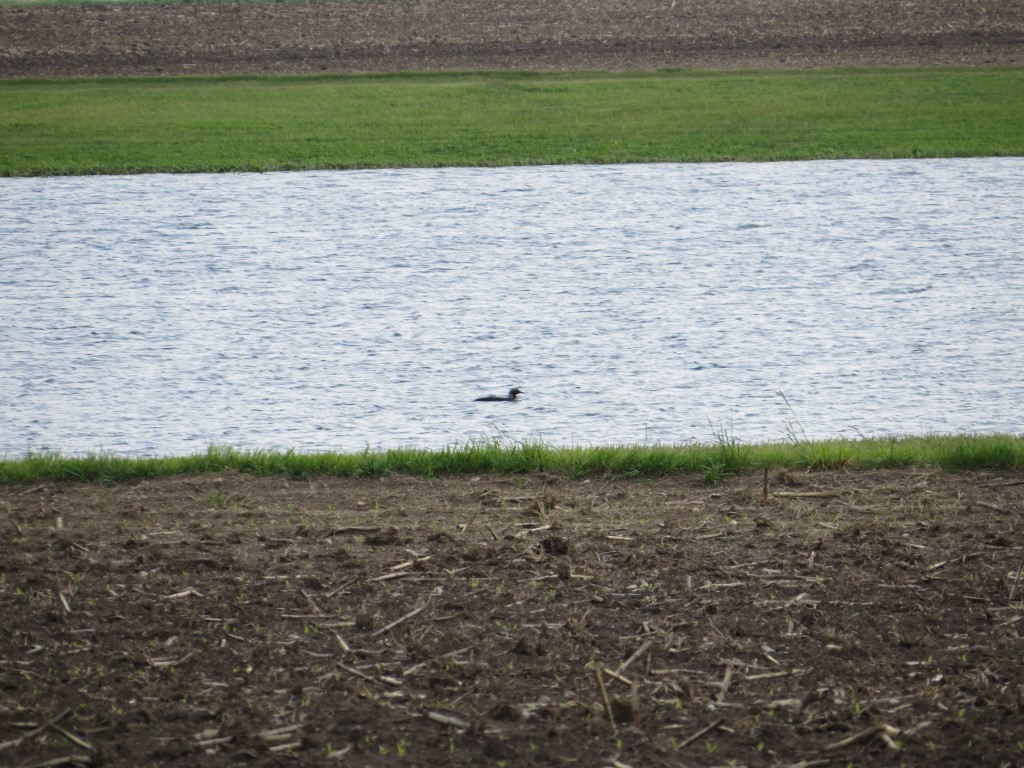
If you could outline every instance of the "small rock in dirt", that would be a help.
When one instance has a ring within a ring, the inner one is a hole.
[[[610,702],[612,715],[615,721],[619,723],[626,723],[633,722],[636,718],[638,714],[632,701],[628,699],[612,698]]]
[[[489,713],[490,720],[513,722],[522,720],[522,713],[520,709],[508,703],[502,703],[492,709]]]
[[[524,635],[513,649],[513,652],[521,655],[542,656],[546,653],[546,648],[542,638],[536,637],[531,637]]]
[[[367,545],[376,546],[392,545],[400,543],[399,532],[397,528],[392,526],[382,531],[366,535],[364,540]]]
[[[489,737],[485,742],[483,748],[483,752],[485,756],[493,760],[499,760],[504,761],[512,759],[517,756],[517,752],[506,741],[493,737]]]
[[[552,536],[542,540],[541,545],[546,552],[551,555],[565,555],[569,553],[571,545],[568,539],[558,536]]]

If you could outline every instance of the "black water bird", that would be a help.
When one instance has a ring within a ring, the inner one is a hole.
[[[523,392],[518,388],[511,388],[507,396],[493,395],[489,395],[481,397],[475,399],[475,401],[484,401],[488,402],[499,401],[515,401],[518,395]]]

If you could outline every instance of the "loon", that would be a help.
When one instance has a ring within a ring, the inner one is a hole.
[[[518,395],[523,392],[518,388],[511,388],[507,396],[492,395],[476,398],[475,401],[485,401],[489,402],[494,401],[515,401]]]

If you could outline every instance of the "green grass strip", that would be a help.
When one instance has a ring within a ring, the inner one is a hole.
[[[0,483],[11,485],[49,480],[119,482],[146,478],[228,471],[307,478],[320,475],[379,476],[394,473],[425,477],[479,473],[515,474],[545,471],[571,477],[594,476],[643,478],[699,472],[710,485],[729,475],[738,475],[767,467],[801,469],[871,469],[913,467],[935,467],[950,471],[979,470],[1019,470],[1024,468],[1024,435],[964,435],[794,442],[746,445],[721,434],[713,444],[677,446],[663,445],[558,448],[531,442],[485,441],[454,446],[441,450],[399,449],[352,454],[251,451],[212,446],[206,452],[184,457],[154,458],[131,458],[102,454],[70,458],[57,453],[36,454],[20,459],[0,461]]]
[[[0,80],[0,175],[226,171],[585,163],[798,160],[804,159],[999,156],[1024,155],[1024,69],[966,69],[802,71],[792,72],[526,73],[83,79],[52,81]]]

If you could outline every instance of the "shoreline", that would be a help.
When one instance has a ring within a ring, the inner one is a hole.
[[[211,445],[205,452],[160,458],[128,457],[100,453],[68,458],[57,452],[0,460],[0,486],[55,480],[119,482],[161,477],[234,471],[258,476],[323,477],[381,477],[393,474],[426,478],[487,473],[498,475],[551,474],[569,479],[592,476],[646,478],[680,475],[699,475],[706,485],[714,485],[726,478],[771,470],[851,470],[864,471],[905,468],[958,471],[1018,471],[1024,467],[1024,436],[1014,434],[930,436],[744,444],[724,433],[712,444],[559,448],[540,443],[523,443],[495,440],[460,445],[441,450],[408,449],[368,450],[357,453],[298,453],[291,451],[247,450]]]

